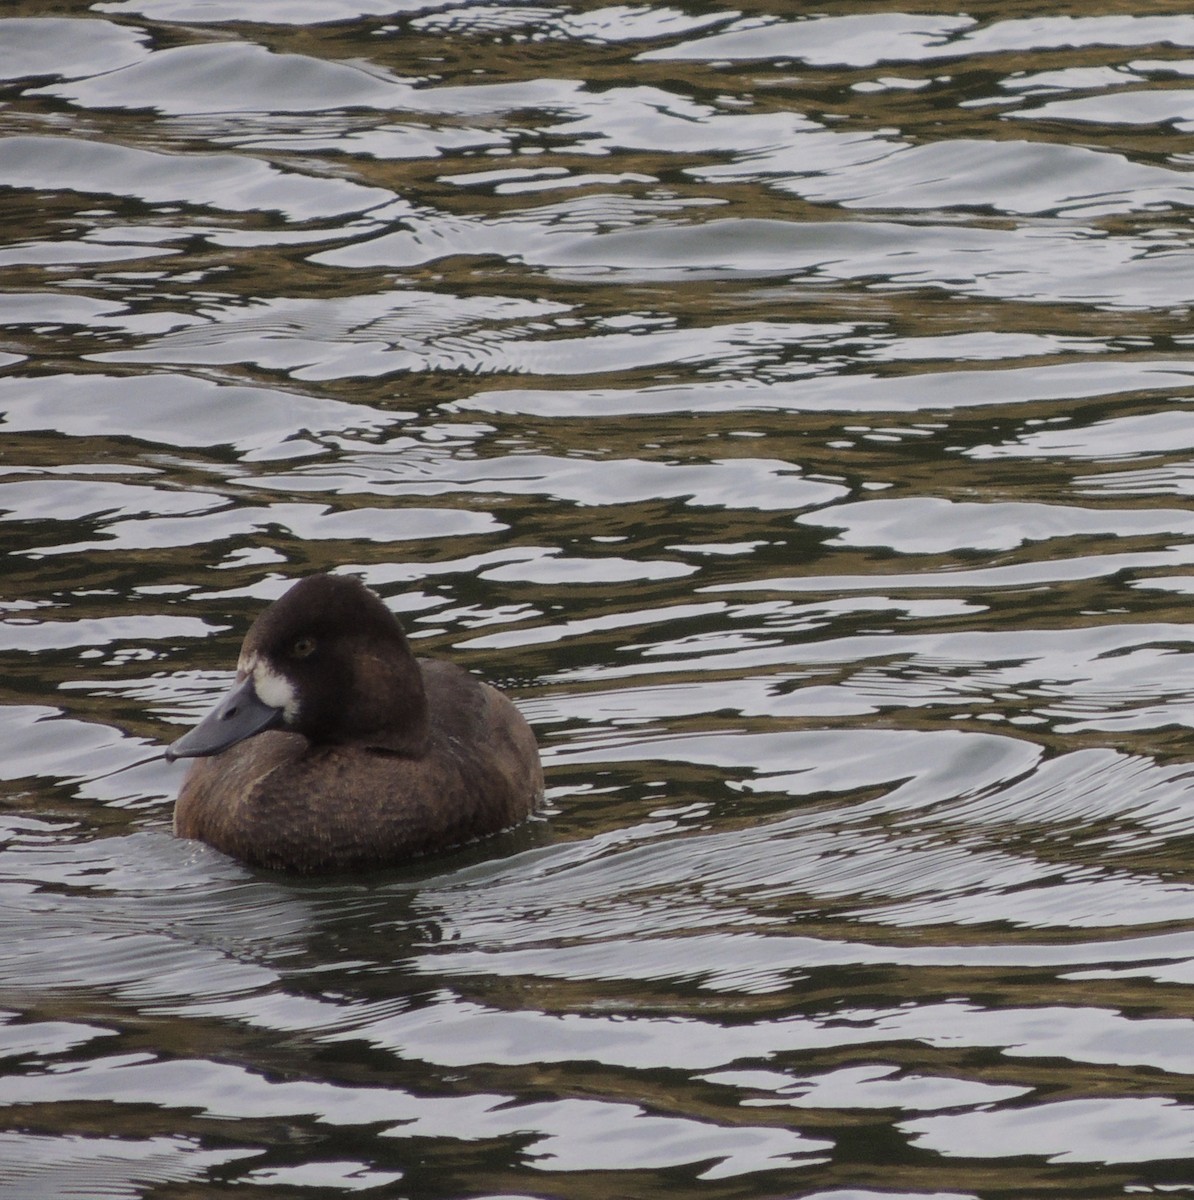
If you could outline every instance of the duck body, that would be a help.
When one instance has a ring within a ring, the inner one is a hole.
[[[174,831],[180,837],[196,838],[252,865],[308,873],[381,867],[450,848],[517,824],[531,813],[543,795],[543,776],[534,734],[514,705],[499,691],[449,662],[415,658],[396,618],[378,597],[353,578],[319,575],[302,580],[262,613],[246,636],[233,689],[207,718],[168,749],[169,758],[195,757],[175,804]]]

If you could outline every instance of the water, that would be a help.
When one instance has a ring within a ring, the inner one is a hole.
[[[0,776],[0,1193],[8,1197],[672,1197],[845,1200],[1182,1195],[1194,1188],[1194,872],[1194,625],[1194,373],[1191,361],[1194,18],[1173,5],[949,8],[435,3],[353,0],[116,0],[45,5],[13,0],[0,21],[0,415],[0,483],[5,579],[0,604]],[[542,819],[456,854],[368,877],[301,881],[253,871],[168,833],[181,768],[151,757],[222,692],[246,624],[297,575],[334,566],[362,575],[399,611],[423,652],[450,655],[510,690],[538,731],[550,799]]]

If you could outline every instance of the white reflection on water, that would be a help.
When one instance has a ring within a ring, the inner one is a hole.
[[[147,52],[148,36],[144,31],[98,19],[42,17],[30,19],[6,19],[0,22],[0,78],[7,80],[33,79],[50,75],[62,78],[86,78],[98,72],[115,70],[141,60]]]
[[[561,395],[537,389],[485,390],[455,401],[452,409],[497,414],[572,418],[599,413],[606,416],[686,414],[693,411],[743,413],[777,411],[796,414],[824,412],[861,417],[873,412],[904,414],[948,410],[1101,398],[1135,391],[1166,393],[1192,386],[1191,372],[1167,363],[1093,360],[1057,366],[920,373],[906,377],[880,377],[866,374],[832,375],[782,382],[696,382],[679,387],[655,386],[623,390],[576,388]]]
[[[1187,1159],[1194,1150],[1194,1109],[1163,1097],[1134,1097],[1127,1098],[1060,1101],[1002,1113],[972,1113],[920,1118],[900,1123],[916,1145],[947,1155],[977,1158],[1034,1155],[1051,1162],[1138,1163],[1154,1159]]]
[[[275,451],[280,443],[291,443],[301,453],[304,433],[352,433],[379,429],[395,422],[402,414],[266,388],[230,386],[188,376],[166,378],[154,375],[123,377],[86,374],[25,377],[13,376],[0,380],[0,396],[7,433],[52,431],[74,439],[110,435],[139,439],[158,447],[182,448],[230,445],[253,458],[253,451]],[[143,474],[146,466],[129,469]]]
[[[357,213],[393,199],[390,193],[337,180],[316,180],[302,175],[292,179],[267,164],[229,154],[206,154],[182,158],[139,149],[71,138],[26,136],[4,138],[0,146],[7,186],[47,190],[66,190],[132,197],[153,204],[196,203],[234,212],[255,212],[277,208],[293,220],[309,220]]]

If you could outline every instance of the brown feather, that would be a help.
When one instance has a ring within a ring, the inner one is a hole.
[[[543,795],[544,781],[534,734],[514,705],[502,693],[448,662],[413,658],[400,631],[398,639],[363,628],[351,608],[311,622],[301,605],[291,603],[278,619],[277,604],[266,610],[245,639],[245,650],[277,657],[277,647],[309,627],[317,627],[323,644],[344,634],[346,645],[322,661],[335,666],[324,676],[314,654],[298,681],[301,711],[329,714],[333,737],[320,737],[322,727],[298,720],[303,733],[278,730],[259,733],[191,766],[175,806],[174,826],[177,836],[196,838],[251,864],[305,873],[382,866],[455,846],[512,826],[529,816]],[[397,676],[417,701],[394,704],[391,687]],[[350,689],[337,706],[333,696],[320,695],[308,708],[307,700],[326,684],[328,689]],[[372,593],[351,581],[383,610],[396,629],[397,621]],[[366,728],[356,737],[343,714],[351,714]],[[396,676],[391,659],[401,659]]]

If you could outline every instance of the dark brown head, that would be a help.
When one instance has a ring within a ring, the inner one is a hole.
[[[354,578],[322,574],[304,578],[264,611],[249,630],[242,645],[234,688],[196,728],[173,744],[166,753],[169,758],[212,755],[267,728],[280,728],[300,733],[315,745],[355,743],[408,755],[420,754],[427,736],[427,709],[421,673],[398,621],[378,596]]]

